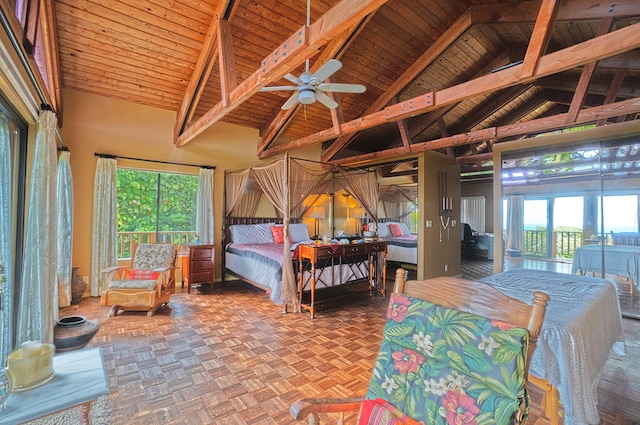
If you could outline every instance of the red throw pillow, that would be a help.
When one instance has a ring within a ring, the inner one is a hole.
[[[396,223],[390,223],[389,226],[389,228],[392,234],[392,236],[396,237],[403,236],[403,234],[402,229],[400,225]]]
[[[270,227],[274,240],[275,244],[280,244],[284,243],[284,226],[272,226]]]
[[[159,272],[154,272],[156,271],[150,270],[132,269],[130,272],[130,279],[135,280],[156,280],[160,274]]]
[[[365,399],[362,403],[360,412],[359,425],[419,425],[420,423],[407,416],[392,405],[380,398],[373,400]]]

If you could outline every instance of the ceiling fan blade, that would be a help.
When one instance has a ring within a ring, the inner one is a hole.
[[[275,91],[288,90],[296,90],[298,86],[265,86],[267,87],[263,87],[258,91],[263,92]]]
[[[332,109],[336,108],[339,105],[335,101],[325,94],[322,92],[318,91],[314,94],[316,94],[316,100],[324,105],[329,108]]]
[[[341,68],[343,64],[339,60],[335,59],[330,59],[332,60],[327,61],[324,65],[313,74],[313,78],[317,79],[318,82],[322,82],[328,78]]]
[[[282,105],[281,110],[286,110],[290,109],[295,105],[298,103],[298,93],[297,91],[292,94],[292,96]]]
[[[302,81],[297,77],[289,73],[285,75],[284,78],[290,81],[295,84],[300,85],[302,84]]]
[[[322,83],[317,86],[317,89],[322,91],[329,92],[359,93],[362,93],[366,91],[366,86],[359,84],[354,84],[332,83]]]

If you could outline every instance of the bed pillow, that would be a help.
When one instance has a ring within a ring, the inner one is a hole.
[[[391,232],[389,228],[389,223],[378,223],[378,230],[377,232],[379,237],[387,237],[391,236]]]
[[[284,232],[284,226],[282,225],[274,225],[270,227],[273,238],[275,244],[283,244],[285,235]],[[289,240],[290,242],[291,244],[291,240]]]
[[[260,244],[275,243],[270,228],[270,227],[276,223],[260,223],[262,224],[232,225],[230,227],[232,242],[238,244]]]
[[[404,236],[412,234],[406,223],[402,222],[398,224],[399,225],[401,229],[403,237]]]
[[[294,223],[289,225],[289,235],[291,243],[296,243],[309,240],[310,239],[307,225],[303,223]]]
[[[389,228],[392,236],[395,237],[403,236],[403,233],[399,223],[389,223]]]

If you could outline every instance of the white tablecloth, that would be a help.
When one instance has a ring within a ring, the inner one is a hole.
[[[540,337],[531,362],[531,374],[545,379],[558,388],[565,415],[564,424],[598,424],[600,420],[597,408],[597,386],[601,372],[613,347],[616,353],[624,354],[625,350],[619,302],[613,284],[603,279],[536,270],[519,269],[504,272],[480,280],[490,284],[510,296],[531,303],[533,291],[545,291],[550,297]]]
[[[640,247],[636,246],[614,245],[585,245],[576,250],[574,258],[572,271],[574,274],[578,272],[601,272],[603,268],[602,263],[602,249],[604,246],[604,269],[605,273],[609,273],[632,279],[636,288],[640,283]]]

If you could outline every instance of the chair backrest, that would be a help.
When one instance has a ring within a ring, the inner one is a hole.
[[[525,389],[530,358],[542,325],[548,299],[547,293],[535,292],[532,305],[504,295],[488,284],[449,277],[418,281],[406,281],[406,271],[398,268],[394,292],[391,296],[384,336],[361,413],[367,410],[369,405],[392,407],[391,411],[400,411],[414,420],[429,423],[438,423],[433,419],[446,415],[445,422],[452,423],[461,418],[478,417],[501,424],[508,424],[525,416],[528,408],[528,397]]]
[[[473,240],[473,231],[470,225],[466,223],[462,223],[463,227],[462,237],[462,241],[467,242],[469,242]]]
[[[176,251],[176,246],[171,244],[159,244],[140,243],[135,249],[132,267],[135,269],[147,270],[162,267],[174,267],[175,265],[177,252]]]

